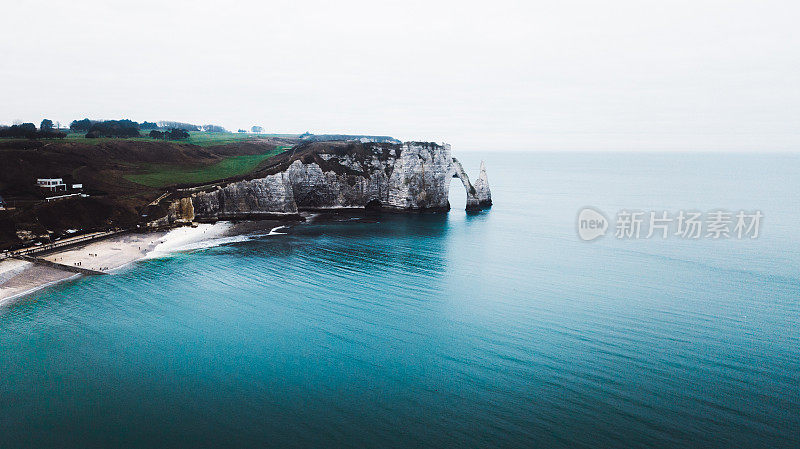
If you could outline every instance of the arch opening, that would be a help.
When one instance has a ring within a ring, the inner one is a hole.
[[[455,210],[462,211],[466,209],[467,201],[467,196],[461,180],[457,176],[453,176],[449,182],[449,187],[448,198],[451,211]]]

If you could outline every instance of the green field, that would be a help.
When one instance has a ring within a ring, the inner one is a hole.
[[[144,173],[124,175],[126,179],[136,183],[155,188],[178,184],[202,184],[234,176],[246,174],[254,169],[265,159],[283,152],[287,147],[282,147],[265,154],[255,155],[233,156],[226,158],[215,164],[202,167],[192,167],[154,164],[143,168]]]

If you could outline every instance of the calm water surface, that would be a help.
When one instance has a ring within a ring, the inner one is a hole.
[[[463,189],[453,180],[453,212],[443,215],[387,215],[371,221],[338,216],[334,221],[294,226],[285,236],[252,235],[245,241],[144,261],[114,276],[81,279],[39,292],[0,310],[0,447],[268,447],[798,447],[800,443],[800,210],[800,156],[616,154],[467,154],[459,155],[473,177],[481,157],[485,157],[496,206],[489,212],[465,215]],[[750,241],[619,241],[609,236],[588,244],[577,239],[574,222],[579,208],[590,205],[613,215],[618,209],[759,209],[765,214],[761,238]]]

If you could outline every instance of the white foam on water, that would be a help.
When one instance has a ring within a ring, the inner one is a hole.
[[[201,224],[196,227],[184,227],[172,230],[162,237],[160,242],[145,258],[155,258],[162,257],[177,252],[208,248],[234,242],[248,240],[245,236],[222,237],[225,233],[233,225],[229,222],[218,222],[213,224]]]
[[[288,229],[288,227],[283,225],[271,229],[269,233],[267,234],[268,236],[279,235],[286,235],[289,233],[283,232],[277,232],[278,230],[283,229]]]
[[[172,230],[160,239],[161,241],[154,249],[145,256],[146,259],[159,258],[175,253],[210,248],[227,244],[247,241],[256,238],[265,236],[286,235],[289,233],[278,231],[289,228],[283,225],[272,228],[268,234],[254,235],[255,234],[243,235],[225,236],[225,234],[233,225],[229,222],[218,222],[214,224],[201,224],[197,227],[184,227]]]

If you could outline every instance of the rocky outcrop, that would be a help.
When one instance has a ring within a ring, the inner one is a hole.
[[[474,184],[475,194],[481,209],[491,207],[492,203],[491,193],[489,185],[484,161],[481,161],[479,177]]]
[[[275,163],[254,174],[255,179],[243,179],[192,191],[185,197],[170,203],[167,216],[152,223],[162,225],[197,219],[215,220],[220,219],[247,218],[266,215],[295,216],[301,210],[349,208],[377,208],[401,211],[429,210],[444,211],[450,208],[448,199],[450,180],[455,177],[460,179],[467,193],[467,210],[474,210],[491,206],[491,196],[484,163],[475,185],[471,184],[460,162],[451,156],[451,145],[420,142],[409,142],[401,144],[355,142],[318,142],[303,144],[275,158]]]
[[[195,216],[193,202],[191,198],[186,197],[174,200],[169,203],[166,215],[147,224],[150,226],[155,227],[164,227],[179,224],[188,224],[195,220]]]

